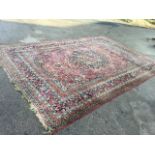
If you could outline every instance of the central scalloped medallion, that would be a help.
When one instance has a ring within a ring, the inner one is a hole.
[[[106,58],[104,54],[101,54],[96,52],[92,50],[79,50],[77,51],[73,51],[72,55],[70,57],[70,62],[78,66],[83,67],[89,68],[98,69],[104,66],[108,63],[108,59]]]

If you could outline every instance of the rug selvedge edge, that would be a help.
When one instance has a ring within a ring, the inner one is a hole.
[[[22,96],[27,100],[30,105],[32,105],[32,108],[34,108],[34,109],[36,112],[37,114],[38,110],[33,107],[33,104],[34,106],[33,102],[32,102],[27,98],[22,89],[15,81],[12,80],[14,79],[9,78],[11,83],[13,83],[15,87],[16,90],[21,92]],[[87,114],[84,110],[83,113],[85,113],[84,115],[86,115],[92,111],[93,111],[99,107],[97,106],[101,106],[105,103],[103,103],[99,105],[96,104],[95,106],[90,108],[90,112],[88,109],[87,112],[88,110]],[[139,78],[138,80],[140,81],[137,83],[137,86],[144,82],[149,79],[153,76],[155,75],[155,73],[151,73],[153,74],[151,75],[145,79],[144,78],[141,82]],[[56,131],[51,130],[53,129],[49,127],[49,133],[53,134],[58,131],[54,130]],[[126,92],[129,91],[131,89],[135,88],[136,86],[134,85],[135,86],[130,86],[132,87],[128,90],[123,91],[125,90],[122,91]],[[40,116],[35,115],[37,116],[39,120],[46,129],[48,129],[48,127],[45,127],[39,118]],[[111,100],[115,98],[115,96],[110,98],[108,99]],[[10,77],[9,73],[6,71],[5,72],[7,73],[8,77]],[[118,96],[122,94],[121,92],[116,95]],[[83,117],[83,115],[81,116],[78,118],[75,119],[81,119],[79,118]],[[70,125],[70,123],[73,123],[71,122],[69,123],[66,122],[66,124]],[[59,127],[61,128],[65,128],[65,126],[61,126],[63,127]],[[73,119],[73,122],[74,122],[77,120]],[[105,100],[104,102],[109,102]],[[3,65],[4,69],[5,69],[5,68]],[[137,82],[136,80],[135,83]],[[58,128],[57,130],[59,130]]]
[[[42,134],[46,133],[45,134],[53,133],[52,132],[53,129],[47,125],[46,120],[43,114],[40,113],[33,102],[31,98],[28,97],[24,90],[24,88],[23,90],[19,83],[17,83],[14,76],[13,75],[11,79],[11,74],[8,70],[7,72],[7,67],[5,67],[5,64],[3,62],[5,58],[5,57],[3,57],[1,62],[0,65],[5,72],[10,82],[13,86],[15,90],[21,94],[21,98],[25,99],[28,104],[30,110],[35,114],[42,126],[45,130],[46,131]],[[1,50],[1,54],[4,56],[5,52],[4,54]]]

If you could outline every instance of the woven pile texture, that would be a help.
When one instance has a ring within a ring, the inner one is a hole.
[[[3,67],[11,81],[15,84],[28,100],[33,108],[34,108],[39,119],[45,127],[49,129],[52,134],[61,129],[107,102],[140,84],[155,75],[155,61],[147,56],[130,50],[124,46],[106,37],[95,37],[91,38],[84,38],[76,40],[58,41],[59,42],[50,41],[39,43],[23,45],[17,45],[1,47],[1,62]]]

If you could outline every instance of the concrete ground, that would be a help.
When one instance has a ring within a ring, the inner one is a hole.
[[[154,93],[155,83],[155,78],[152,78],[141,85],[135,88],[128,92],[123,94],[112,101],[104,105],[90,114],[79,120],[74,123],[68,127],[58,133],[59,134],[129,134],[155,134],[155,97]],[[131,48],[140,52],[148,54],[155,58],[155,41],[149,38],[155,38],[155,30],[129,26],[125,25],[107,22],[100,22],[96,21],[88,22],[83,20],[81,24],[70,26],[59,27],[50,25],[43,25],[25,24],[14,22],[0,21],[0,44],[9,44],[23,42],[27,43],[32,42],[36,42],[44,40],[56,40],[95,36],[105,35],[110,37],[126,45]],[[0,134],[45,134],[45,131],[33,112],[29,110],[29,106],[26,101],[21,98],[21,94],[15,90],[13,85],[9,81],[5,73],[1,67],[0,72]]]

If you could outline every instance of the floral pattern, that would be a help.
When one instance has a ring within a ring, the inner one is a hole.
[[[10,78],[20,89],[35,108],[43,125],[50,128],[52,133],[76,120],[104,103],[134,87],[153,76],[155,73],[155,61],[149,57],[136,52],[134,52],[112,40],[105,37],[95,37],[93,38],[83,38],[78,40],[58,41],[60,42],[47,41],[47,42],[24,45],[15,45],[11,47],[6,47],[1,49],[3,54],[2,65]]]

